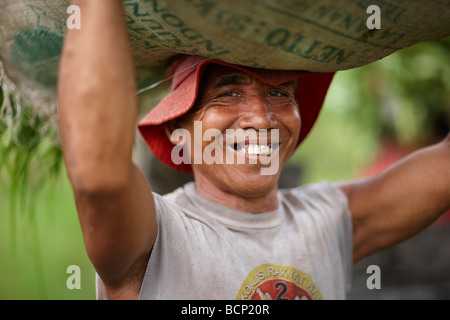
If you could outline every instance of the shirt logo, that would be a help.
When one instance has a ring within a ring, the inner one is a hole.
[[[290,266],[279,266],[272,264],[264,264],[251,271],[241,287],[236,298],[238,300],[323,300],[321,293],[310,276]]]

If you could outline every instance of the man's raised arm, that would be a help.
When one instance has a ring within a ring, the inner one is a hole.
[[[104,284],[109,298],[137,298],[150,251],[156,237],[157,228],[154,204],[149,186],[144,177],[131,161],[138,107],[134,70],[122,0],[79,0],[72,3],[81,7],[81,30],[68,30],[61,60],[58,89],[59,99],[59,121],[65,161],[68,174],[72,185],[87,252]]]
[[[349,206],[352,213],[354,226],[354,262],[376,251],[395,244],[412,236],[426,228],[450,207],[450,133],[446,139],[435,145],[417,151],[397,163],[387,170],[373,177],[339,184],[349,200]]]

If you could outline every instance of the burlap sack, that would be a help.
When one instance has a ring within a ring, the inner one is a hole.
[[[413,1],[409,0],[254,0],[127,0],[125,3],[129,28],[137,70],[139,86],[143,88],[163,78],[165,61],[177,53],[199,54],[232,63],[255,67],[279,69],[298,69],[312,71],[337,71],[362,66],[382,58],[396,51],[421,41],[442,39],[450,34],[450,2],[446,0]],[[65,11],[70,4],[70,0],[0,0],[0,58],[6,71],[0,74],[3,90],[17,91],[38,107],[51,112],[54,106],[56,81],[60,54],[68,15]],[[369,5],[378,5],[381,10],[381,29],[367,29],[366,22],[370,15],[365,11]]]

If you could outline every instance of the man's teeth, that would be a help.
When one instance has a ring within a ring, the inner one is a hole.
[[[273,151],[273,150],[272,146],[267,145],[249,144],[247,145],[237,145],[237,146],[236,150],[241,153],[244,153],[256,155],[271,155]]]

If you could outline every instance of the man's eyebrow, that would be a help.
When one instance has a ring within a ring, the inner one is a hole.
[[[247,83],[247,79],[241,75],[235,74],[230,74],[228,75],[222,75],[218,77],[214,83],[214,88],[218,88],[229,85],[238,84],[242,84]]]
[[[291,81],[286,82],[279,85],[277,86],[284,86],[288,87],[290,86],[295,87],[296,82],[295,80],[291,80]]]
[[[236,85],[249,83],[247,78],[239,74],[224,74],[219,76],[215,79],[213,83],[213,87],[217,89],[228,85]],[[293,80],[286,82],[279,85],[277,86],[287,87],[291,87],[296,88],[296,80]]]
[[[283,84],[284,85],[293,89],[294,93],[296,93],[298,89],[298,79],[293,79],[295,80],[292,80]]]

